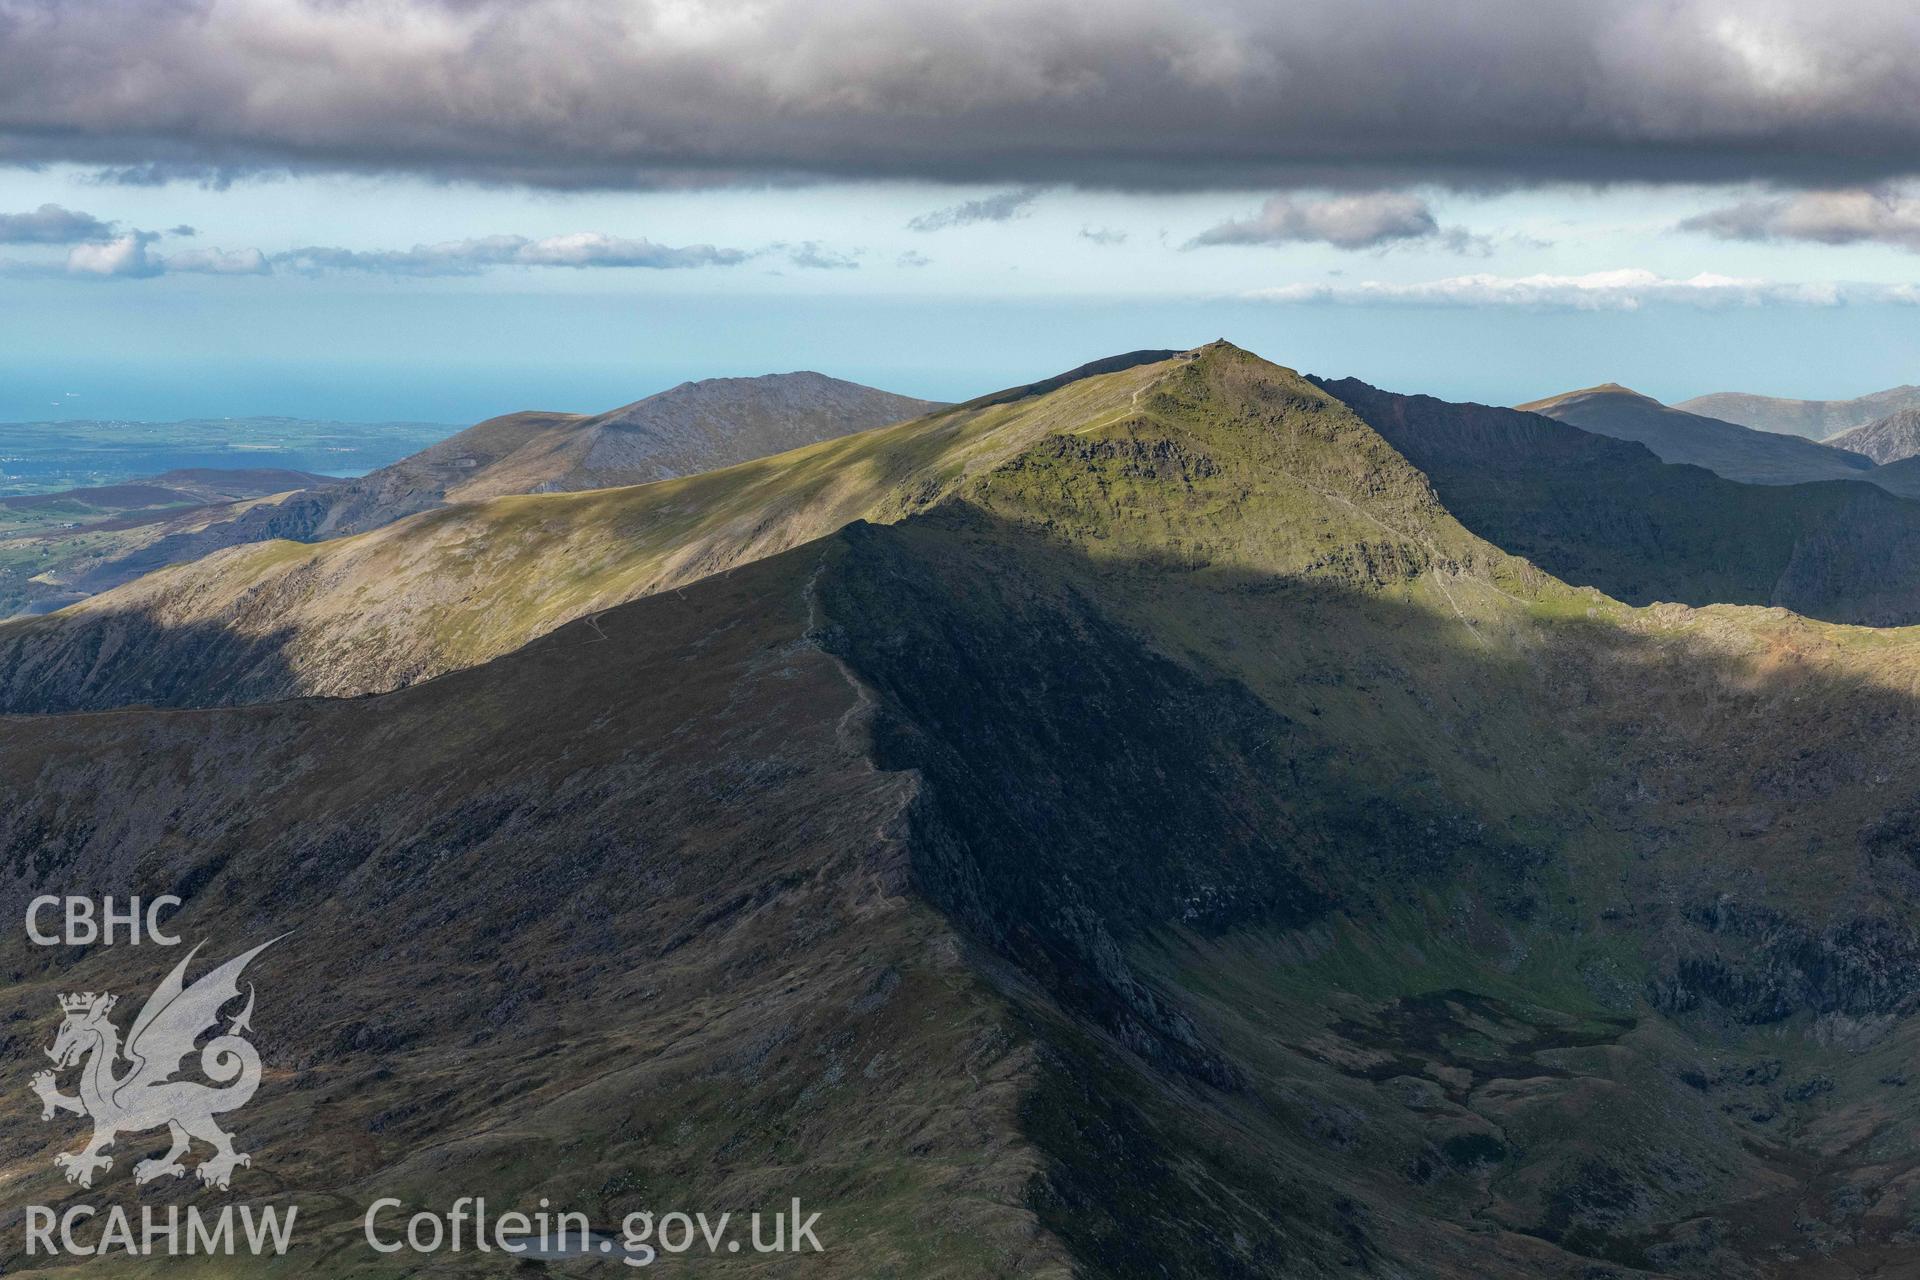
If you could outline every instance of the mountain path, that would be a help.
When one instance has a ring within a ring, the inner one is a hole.
[[[863,747],[856,748],[852,727],[857,718],[871,713],[876,705],[873,695],[844,660],[827,649],[822,639],[818,593],[818,582],[827,567],[827,553],[823,551],[802,589],[802,595],[807,607],[807,623],[801,639],[830,660],[854,692],[856,703],[841,715],[836,723],[836,738],[849,749],[856,749],[868,772],[878,772],[869,754]]]

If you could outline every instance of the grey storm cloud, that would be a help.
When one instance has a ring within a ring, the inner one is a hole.
[[[1028,187],[997,193],[987,197],[963,202],[917,216],[907,223],[909,229],[921,232],[932,232],[982,223],[1007,222],[1025,214],[1042,193],[1039,187]]]
[[[754,255],[748,251],[704,245],[668,247],[643,239],[628,239],[591,231],[538,239],[514,235],[500,235],[393,250],[361,250],[316,245],[273,254],[273,263],[301,272],[343,271],[413,276],[468,276],[499,266],[674,269],[737,264]]]
[[[1752,241],[1793,241],[1835,245],[1878,243],[1920,253],[1920,198],[1889,191],[1833,190],[1804,192],[1789,196],[1747,201],[1713,210],[1681,222],[1680,229],[1703,232],[1722,239]]]
[[[309,0],[0,0],[0,161],[80,163],[117,182],[195,181],[216,187],[240,176],[326,169],[592,189],[871,177],[1153,189],[1358,189],[1428,182],[1480,189],[1547,181],[1765,181],[1799,187],[1865,185],[1920,171],[1920,10],[1906,0],[1611,0],[1471,0],[1446,6],[1386,0],[922,0]]]
[[[52,203],[46,203],[33,210],[17,213],[0,213],[0,244],[71,244],[112,238],[113,226],[87,213],[68,209]]]

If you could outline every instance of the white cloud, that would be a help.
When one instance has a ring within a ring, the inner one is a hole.
[[[765,254],[782,254],[796,267],[808,269],[857,269],[859,252],[842,252],[818,241],[777,243],[755,250],[720,248],[711,245],[671,246],[596,232],[579,232],[536,239],[514,235],[495,235],[393,250],[308,246],[268,255],[255,247],[235,250],[192,248],[164,254],[154,248],[160,234],[136,230],[99,242],[74,245],[68,252],[64,269],[70,274],[119,279],[146,279],[166,275],[268,275],[278,267],[309,274],[338,271],[421,277],[467,276],[502,267],[586,269],[679,269],[734,265]],[[9,274],[42,274],[50,267],[14,261],[2,265]]]
[[[186,273],[220,275],[263,275],[271,273],[271,266],[265,254],[256,248],[229,251],[216,249],[188,250],[167,254],[161,260],[163,272],[169,274]]]
[[[1680,229],[1703,232],[1727,240],[1758,241],[1782,240],[1833,245],[1879,243],[1920,253],[1920,198],[1890,191],[1853,190],[1806,191],[1789,197],[1741,202],[1690,218],[1680,223]]]
[[[907,224],[909,229],[921,232],[931,232],[989,222],[1006,222],[1026,215],[1044,189],[1037,187],[1026,187],[956,204],[914,217]]]
[[[1685,278],[1667,277],[1645,269],[1629,268],[1574,275],[1544,274],[1513,276],[1480,273],[1412,283],[1365,282],[1328,284],[1297,284],[1253,291],[1244,296],[1271,302],[1602,310],[1634,310],[1648,304],[1665,303],[1705,307],[1773,305],[1833,306],[1849,302],[1914,302],[1920,293],[1910,287],[1781,282],[1704,273]]]
[[[1437,237],[1442,233],[1425,199],[1396,192],[1371,192],[1318,198],[1278,196],[1270,197],[1253,217],[1220,223],[1196,236],[1187,247],[1223,245],[1272,245],[1309,242],[1325,243],[1347,250],[1375,248],[1399,242]]]
[[[67,271],[77,274],[121,278],[147,278],[161,274],[164,262],[159,255],[152,253],[149,247],[155,237],[150,233],[132,232],[101,243],[79,244],[70,250],[67,259]]]
[[[772,247],[786,252],[790,261],[794,266],[804,269],[829,270],[857,269],[860,265],[856,254],[845,253],[831,248],[818,241],[811,240],[795,244],[779,244]]]
[[[253,275],[270,274],[271,267],[267,257],[257,249],[230,250],[196,249],[169,254],[158,253],[151,247],[161,237],[153,232],[133,231],[104,242],[75,245],[68,253],[65,266],[70,274],[119,279],[147,279],[170,274]]]
[[[43,203],[36,209],[20,213],[0,214],[0,243],[21,244],[65,244],[104,240],[112,236],[112,225],[88,213],[68,209],[52,203]]]
[[[747,252],[699,245],[677,248],[660,245],[644,239],[625,238],[593,232],[582,232],[523,242],[508,259],[516,265],[577,267],[612,267],[665,269],[731,264],[746,260]]]
[[[273,255],[273,262],[301,271],[356,271],[415,276],[468,276],[497,266],[671,269],[736,264],[754,256],[747,251],[704,245],[669,247],[644,239],[623,238],[595,232],[582,232],[537,239],[514,235],[500,235],[411,247],[406,250],[353,250],[339,247],[309,246]]]

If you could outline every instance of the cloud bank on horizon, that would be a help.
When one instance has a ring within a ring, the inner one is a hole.
[[[1479,188],[1563,181],[1759,181],[1790,186],[1856,186],[1908,177],[1920,164],[1920,10],[1898,0],[1841,0],[1818,6],[1775,0],[1485,0],[1439,7],[1383,0],[1193,0],[1177,7],[1143,0],[633,0],[120,0],[0,0],[0,161],[95,165],[104,181],[137,184],[184,178],[216,185],[263,170],[396,173],[568,189],[637,189],[798,179],[901,178],[1144,189],[1362,188],[1419,182]]]
[[[1630,268],[1578,274],[1543,273],[1520,276],[1479,273],[1411,283],[1372,282],[1296,284],[1249,291],[1242,296],[1250,300],[1283,303],[1317,302],[1350,305],[1380,304],[1437,307],[1491,307],[1596,311],[1632,311],[1657,302],[1704,308],[1749,307],[1770,305],[1837,306],[1852,302],[1909,305],[1920,303],[1920,288],[1908,285],[1848,285],[1828,283],[1791,283],[1702,272],[1685,278],[1663,276],[1650,270]]]
[[[106,279],[150,279],[165,275],[270,275],[281,269],[304,275],[340,273],[426,278],[475,276],[496,268],[613,268],[665,270],[737,265],[759,257],[777,256],[796,268],[825,270],[858,268],[858,258],[813,241],[774,243],[754,251],[709,245],[669,246],[646,240],[588,231],[538,238],[507,233],[379,251],[314,244],[270,253],[257,249],[195,248],[162,252],[153,247],[167,235],[185,237],[197,234],[191,226],[177,226],[164,233],[122,229],[87,213],[47,204],[34,211],[0,215],[0,244],[70,245],[61,263],[0,262],[0,273],[19,275],[63,274]]]
[[[678,269],[741,263],[752,255],[746,251],[705,245],[670,247],[645,240],[587,232],[536,239],[515,235],[495,235],[469,240],[417,246],[407,250],[367,251],[317,246],[294,249],[274,256],[274,262],[300,271],[355,271],[394,275],[445,276],[476,274],[493,266]]]

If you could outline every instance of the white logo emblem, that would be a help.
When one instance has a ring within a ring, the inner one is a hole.
[[[108,993],[64,995],[59,1000],[66,1017],[48,1054],[57,1070],[41,1071],[31,1081],[46,1120],[62,1110],[93,1118],[94,1136],[83,1149],[54,1157],[69,1182],[90,1188],[95,1171],[110,1168],[113,1159],[103,1154],[119,1135],[167,1127],[173,1145],[161,1158],[138,1161],[133,1170],[136,1183],[187,1173],[180,1161],[195,1138],[215,1148],[196,1168],[202,1182],[225,1190],[236,1167],[251,1164],[250,1156],[234,1151],[232,1136],[217,1125],[213,1117],[245,1106],[260,1085],[262,1070],[258,1053],[246,1038],[255,1001],[250,983],[245,1006],[228,1026],[200,1049],[200,1069],[214,1085],[174,1078],[204,1032],[217,1028],[221,1008],[240,995],[238,979],[245,966],[277,938],[231,960],[187,986],[182,979],[200,945],[196,945],[150,996],[133,1023],[124,1046],[109,1015],[118,998]],[[59,1092],[55,1072],[83,1062],[76,1097]]]

